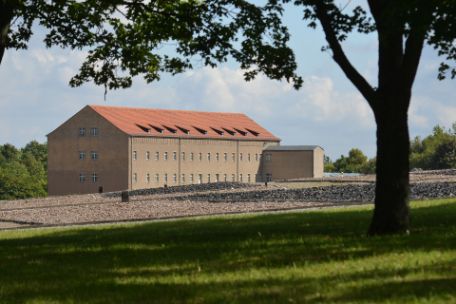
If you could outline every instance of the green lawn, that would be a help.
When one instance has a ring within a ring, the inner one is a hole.
[[[406,303],[456,303],[456,199],[412,203],[413,228],[410,236],[376,237],[365,237],[371,213],[370,207],[362,207],[293,213],[263,215],[231,216],[141,224],[130,224],[76,228],[58,228],[0,232],[0,303],[82,303],[319,303],[323,302]]]

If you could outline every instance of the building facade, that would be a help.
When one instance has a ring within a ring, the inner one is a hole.
[[[324,161],[324,150],[319,146],[268,146],[263,152],[263,158],[261,171],[263,177],[267,180],[275,181],[305,178],[319,178],[323,177]]]
[[[221,113],[98,106],[88,105],[48,135],[48,195],[63,195],[67,194],[105,192],[190,184],[231,181],[251,183],[266,180],[266,174],[263,168],[272,168],[269,177],[284,176],[261,155],[268,149],[279,146],[280,139],[275,136],[245,115],[237,113]],[[315,161],[306,158],[297,161]]]

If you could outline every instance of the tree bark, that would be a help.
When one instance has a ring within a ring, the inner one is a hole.
[[[6,46],[7,42],[9,29],[13,18],[14,7],[12,2],[10,1],[0,1],[0,65],[1,65],[5,50],[6,50]]]
[[[375,206],[374,213],[368,233],[372,235],[403,233],[408,233],[410,221],[409,210],[409,158],[410,146],[408,126],[408,106],[410,99],[410,94],[395,94],[392,92],[389,96],[374,113],[377,125],[377,152],[376,175]]]

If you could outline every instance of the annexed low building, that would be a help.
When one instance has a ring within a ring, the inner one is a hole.
[[[266,173],[263,168],[270,168],[267,172],[274,179],[292,173],[293,177],[300,172],[288,171],[280,174],[280,169],[262,158],[263,151],[279,145],[280,139],[243,114],[150,109],[88,105],[48,135],[48,195],[104,192],[201,183],[232,181],[245,182],[266,181]],[[319,161],[318,157],[308,157],[305,152],[302,157],[293,158],[297,167],[313,168],[316,173],[320,165],[308,164],[297,164],[303,161]],[[289,162],[281,160],[291,167]],[[271,154],[272,160],[277,158]]]
[[[319,178],[323,176],[324,166],[324,150],[319,146],[311,145],[305,146],[272,146],[266,147],[263,153],[262,171],[268,181],[286,180],[302,178]]]

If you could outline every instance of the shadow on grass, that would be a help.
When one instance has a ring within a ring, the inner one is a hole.
[[[279,214],[177,221],[102,228],[82,228],[26,232],[31,236],[0,240],[0,302],[50,301],[99,303],[106,302],[215,302],[268,302],[301,301],[317,303],[326,300],[342,302],[346,301],[373,302],[393,296],[398,302],[417,297],[455,297],[456,231],[456,201],[413,209],[414,229],[410,236],[366,237],[365,233],[372,211],[351,209],[341,211]],[[414,265],[400,258],[411,260],[415,253],[424,255],[418,257]],[[436,255],[424,256],[428,253],[437,252],[443,254],[443,258]]]

